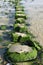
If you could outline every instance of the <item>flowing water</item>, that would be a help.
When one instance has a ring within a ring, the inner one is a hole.
[[[14,8],[14,4],[12,4],[12,1],[10,4],[9,0],[4,1],[6,0],[0,0],[0,27],[1,25],[12,26],[14,22],[14,15],[15,9]],[[5,39],[3,38],[4,36],[6,40],[6,34],[3,33],[6,32],[5,30],[0,30],[0,36],[3,40]],[[9,31],[11,30],[11,27],[9,30],[6,30]],[[3,42],[4,42],[4,40],[2,43],[0,43],[1,46]],[[1,36],[2,36],[3,37],[1,37]]]
[[[6,0],[0,0],[0,26],[3,25],[12,26],[12,25],[14,22],[14,15],[15,9],[14,8],[14,4],[13,4],[7,1],[10,1],[8,0],[4,1]],[[11,30],[5,30],[7,31],[3,30],[0,30],[0,39],[2,39],[2,42],[1,41],[0,44],[0,55],[3,56],[3,54],[5,51],[5,49],[3,48],[1,48],[1,45],[5,44],[3,42],[6,41],[7,41],[6,38],[7,35],[4,33]],[[4,39],[5,37],[5,41]],[[7,37],[7,39],[8,39],[8,38]]]
[[[14,8],[14,4],[13,4],[9,2],[7,1],[9,0],[6,0],[4,3],[4,0],[0,0],[0,25],[9,25],[13,23],[12,20],[13,22],[13,17],[15,9]]]
[[[36,40],[38,40],[42,46],[43,44],[43,0],[22,0],[21,2],[21,6],[22,4],[25,8],[25,11],[28,17],[27,23],[28,22],[30,24],[29,29],[36,37]],[[15,14],[14,3],[13,5],[10,1],[9,3],[9,0],[3,1],[5,0],[0,0],[0,25],[4,25],[11,26],[14,22],[14,12]],[[24,63],[21,64],[23,65],[29,65],[33,62],[26,62]],[[3,32],[5,31],[0,30],[0,35],[3,35]],[[33,65],[37,64],[35,65],[39,65],[37,63],[37,61],[34,62],[35,64],[32,64],[32,65]],[[2,51],[4,51],[0,49],[0,55]],[[21,65],[19,62],[17,65]],[[3,44],[1,43],[0,43],[1,46]],[[38,63],[40,61],[39,59]],[[16,65],[16,64],[15,63],[15,65]]]

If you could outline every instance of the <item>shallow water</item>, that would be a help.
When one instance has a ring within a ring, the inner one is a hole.
[[[43,42],[43,1],[42,0],[33,0],[33,1],[32,0],[25,0],[25,1],[24,0],[20,3],[23,4],[23,6],[25,7],[25,12],[26,12],[26,14],[28,14],[28,20],[26,21],[32,25],[29,28],[31,32],[34,33],[34,35],[36,35],[41,43],[42,45],[42,42]],[[0,0],[0,25],[12,25],[14,23],[13,21],[14,21],[14,12],[15,12],[14,5],[10,6],[10,3],[8,2],[8,0],[6,0],[7,2],[4,2],[4,0]],[[22,65],[31,65],[31,62],[27,62],[27,63],[22,63]],[[2,52],[2,50],[0,49],[0,52]],[[21,65],[19,62],[18,65]],[[3,53],[0,53],[0,54],[3,54]],[[41,3],[40,1],[42,1]],[[1,33],[0,34],[1,35]],[[39,2],[38,1],[39,1]],[[6,13],[7,13],[7,14]],[[30,19],[30,20],[29,20]],[[39,34],[40,33],[40,34]],[[41,40],[40,39],[41,39]],[[1,44],[1,43],[0,44]],[[3,50],[4,51],[4,50]],[[36,62],[36,61],[35,61]],[[36,65],[37,65],[37,64]]]
[[[6,0],[6,2],[3,1],[5,0],[0,0],[0,25],[7,25],[13,24],[13,22],[11,23],[9,24],[10,20],[12,20],[13,21],[14,17],[13,19],[15,8],[14,10],[14,5],[12,4],[13,5],[9,5],[12,3],[10,3]]]
[[[0,0],[0,26],[3,25],[12,26],[12,25],[14,22],[14,12],[15,14],[14,4],[13,4],[9,2],[8,1],[10,0],[3,1],[5,0]],[[10,30],[9,29],[6,31],[0,30],[0,34],[2,37],[1,38],[3,39],[3,36],[7,34],[3,34],[3,32],[5,32],[12,30],[11,29],[10,27]],[[0,41],[0,45],[4,45],[3,44],[4,41],[2,41],[1,43]],[[6,41],[6,40],[5,39],[5,41]]]

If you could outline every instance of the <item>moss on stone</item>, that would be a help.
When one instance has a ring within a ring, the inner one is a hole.
[[[15,6],[16,11],[24,11],[24,7],[19,5]]]
[[[18,18],[22,18],[27,19],[27,16],[24,14],[15,14],[15,18],[17,19]]]
[[[16,43],[17,41],[18,43],[18,34],[12,33],[11,35],[12,41]]]
[[[16,11],[15,15],[16,14],[25,14],[24,11]]]
[[[37,51],[34,47],[32,52],[30,52],[24,53],[26,52],[20,53],[20,54],[15,52],[13,53],[12,53],[8,51],[7,52],[5,55],[6,57],[10,57],[7,59],[11,58],[9,59],[13,62],[26,61],[34,59],[37,57]]]
[[[2,30],[6,30],[7,28],[7,26],[5,25],[1,25],[0,29]]]
[[[28,32],[27,29],[27,27],[25,25],[21,24],[17,24],[19,23],[15,24],[14,25],[14,31],[16,32],[20,32],[24,33]]]
[[[20,23],[20,24],[24,23],[25,25],[25,19],[23,18],[17,18],[15,22],[16,23]]]

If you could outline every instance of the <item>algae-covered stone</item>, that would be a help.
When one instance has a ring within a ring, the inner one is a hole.
[[[14,44],[9,48],[9,52],[13,52],[11,53],[15,52],[20,53],[26,52],[25,53],[33,51],[32,50],[32,48],[26,45],[19,45],[21,44],[14,45]]]
[[[21,33],[15,32],[16,33],[12,33],[11,36],[13,42],[17,42],[20,41],[21,37],[25,37],[27,35],[25,33]]]
[[[16,11],[16,14],[25,14],[25,12],[23,11]]]
[[[20,6],[15,6],[16,11],[24,11],[24,7],[19,5]]]
[[[7,26],[5,25],[1,25],[0,29],[2,30],[6,30],[7,28]]]
[[[23,32],[21,33],[26,32],[27,32],[27,26],[26,28],[25,24],[21,24],[17,23],[18,24],[14,24],[14,31],[19,32]]]
[[[10,61],[14,62],[25,61],[31,60],[36,58],[37,56],[37,50],[34,48],[30,47],[23,45],[25,46],[21,45],[16,46],[18,45],[14,46],[16,45],[14,45],[10,47],[6,53],[5,56],[6,57],[9,59],[8,57],[10,57]],[[28,49],[28,50],[27,51],[27,49]]]
[[[25,23],[25,19],[23,18],[17,18],[15,22],[16,23],[21,23],[19,24],[24,23]]]
[[[13,42],[17,42],[18,40],[18,34],[12,33],[11,36]]]
[[[27,16],[24,14],[15,14],[15,18],[17,19],[18,18],[22,18],[27,19]]]

